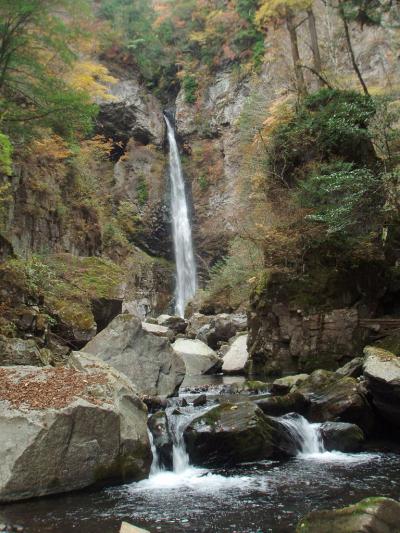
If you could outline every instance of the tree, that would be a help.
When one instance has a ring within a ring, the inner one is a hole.
[[[65,0],[2,0],[0,4],[0,115],[5,133],[12,132],[14,137],[18,134],[25,138],[36,126],[47,127],[66,137],[84,134],[90,129],[96,109],[85,90],[73,89],[65,80],[65,74],[74,62],[75,56],[72,44],[77,38],[79,28],[74,23],[74,10],[78,8],[81,16],[86,0],[76,0],[72,2]]]

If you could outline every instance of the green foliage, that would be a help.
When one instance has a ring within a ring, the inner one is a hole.
[[[350,232],[354,234],[367,233],[382,217],[382,212],[385,200],[384,192],[385,188],[385,175],[380,173],[376,174],[367,168],[353,168],[352,164],[343,164],[336,170],[324,174],[311,176],[300,184],[299,200],[306,207],[312,208],[313,212],[306,217],[312,221],[324,224],[327,229],[327,233]]]
[[[376,162],[376,156],[372,146],[371,137],[368,127],[376,111],[375,102],[369,97],[353,91],[341,91],[334,89],[322,89],[308,97],[301,103],[292,119],[277,126],[268,142],[267,149],[270,167],[273,173],[289,185],[293,185],[297,180],[302,178],[311,160],[320,163],[338,159],[353,163],[357,166],[373,166]]]
[[[198,181],[200,189],[203,192],[207,190],[209,186],[209,183],[207,179],[204,175],[200,175],[198,178]]]
[[[10,176],[12,172],[12,146],[10,140],[8,136],[0,132],[0,172]]]
[[[138,181],[136,189],[136,193],[138,202],[141,207],[143,207],[148,201],[149,196],[148,187],[146,182],[144,178],[140,178]]]
[[[83,10],[87,0],[78,0],[72,3],[65,0],[56,0],[52,2],[45,0],[3,0],[0,5],[0,114],[5,133],[15,138],[25,140],[34,135],[38,127],[50,128],[55,132],[69,139],[86,134],[90,129],[97,110],[85,92],[73,89],[64,79],[64,74],[73,64],[75,57],[72,45],[78,36],[78,26],[72,23],[76,9]]]
[[[195,77],[191,75],[185,75],[183,79],[182,85],[184,92],[185,97],[185,101],[190,104],[194,104],[196,101],[196,95],[198,87],[198,85],[197,81]]]

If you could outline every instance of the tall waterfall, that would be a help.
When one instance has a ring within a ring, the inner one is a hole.
[[[183,176],[179,152],[175,136],[174,129],[166,115],[165,120],[167,125],[169,145],[169,158],[171,189],[171,205],[173,237],[176,265],[176,288],[175,292],[176,304],[175,313],[183,318],[186,304],[194,295],[196,291],[196,266],[194,256],[191,228],[189,220],[187,203]]]

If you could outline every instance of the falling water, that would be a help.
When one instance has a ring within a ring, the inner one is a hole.
[[[325,453],[325,449],[320,431],[320,424],[313,424],[307,421],[303,416],[293,413],[279,418],[279,420],[287,429],[291,437],[298,447],[300,455],[312,455]]]
[[[176,289],[175,293],[176,301],[176,314],[183,317],[186,304],[194,295],[196,291],[196,268],[193,249],[192,236],[188,213],[188,209],[180,157],[174,130],[168,118],[165,116],[167,127],[170,152],[169,158],[171,187],[171,205],[173,236],[176,264]]]

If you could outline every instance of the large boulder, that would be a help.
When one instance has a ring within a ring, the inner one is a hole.
[[[70,358],[70,367],[42,368],[25,366],[0,368],[0,447],[2,451],[2,459],[0,467],[0,502],[6,502],[60,493],[97,485],[126,482],[145,478],[149,472],[152,458],[147,431],[147,411],[128,379],[115,370],[92,357],[77,353]]]
[[[191,460],[194,464],[208,467],[217,466],[228,466],[243,462],[267,459],[271,457],[296,453],[284,427],[275,420],[266,417],[258,407],[252,402],[245,402],[237,404],[225,403],[220,405],[193,419],[183,432],[187,451]]]
[[[286,414],[295,412],[304,416],[308,413],[310,406],[310,400],[297,392],[295,391],[282,396],[272,396],[258,400],[255,402],[264,413],[270,416],[282,416]]]
[[[177,316],[173,316],[164,314],[165,315],[160,315],[157,319],[157,323],[162,326],[167,327],[173,331],[177,334],[181,333],[184,334],[188,326],[188,321],[181,317]]]
[[[173,396],[177,391],[185,376],[185,366],[181,356],[171,348],[168,339],[156,336],[143,330],[140,319],[128,314],[124,314],[117,317],[102,331],[83,348],[85,352],[96,356],[129,377],[135,386],[138,393],[153,396]]]
[[[353,359],[347,363],[343,366],[336,370],[336,373],[342,376],[346,377],[350,377],[357,378],[361,376],[363,372],[363,363],[364,361],[362,357],[358,357]]]
[[[247,327],[247,319],[246,315],[239,315],[224,313],[211,317],[210,322],[200,328],[197,333],[196,337],[204,342],[214,349],[217,349],[222,343],[230,340],[239,332],[245,331]]]
[[[193,340],[189,339],[183,339],[179,338],[173,343],[172,347],[176,354],[182,357],[185,363],[186,369],[186,375],[198,375],[218,372],[221,368],[222,362],[215,352],[204,343],[197,339]]]
[[[329,451],[355,452],[360,450],[365,440],[364,432],[357,425],[353,424],[337,422],[326,422],[320,426],[320,431],[325,448]]]
[[[310,374],[298,374],[294,375],[288,376],[282,378],[276,379],[273,383],[270,391],[274,394],[286,394],[290,392],[290,391],[294,389],[308,378]]]
[[[297,391],[310,401],[310,406],[308,416],[313,422],[338,421],[347,422],[356,424],[362,428],[367,433],[371,431],[373,426],[374,420],[373,413],[365,394],[361,384],[356,379],[348,377],[343,377],[333,372],[318,370],[312,373],[309,378],[296,388]]]
[[[248,335],[241,335],[235,339],[227,352],[223,358],[222,372],[225,374],[241,374],[245,373],[245,369],[249,356],[247,348],[247,343]]]
[[[400,503],[390,498],[376,497],[367,498],[353,505],[340,509],[328,511],[314,511],[301,520],[298,525],[296,531],[298,533],[360,533],[364,532],[373,533],[400,533]]]
[[[367,382],[367,386],[372,396],[372,400],[375,407],[383,417],[397,428],[400,428],[400,358],[389,352],[379,348],[368,346],[364,351],[366,356],[363,369]]]
[[[156,336],[161,337],[168,338],[166,339],[172,340],[173,339],[175,335],[174,334],[168,327],[148,322],[142,322],[142,326],[143,330]]]

